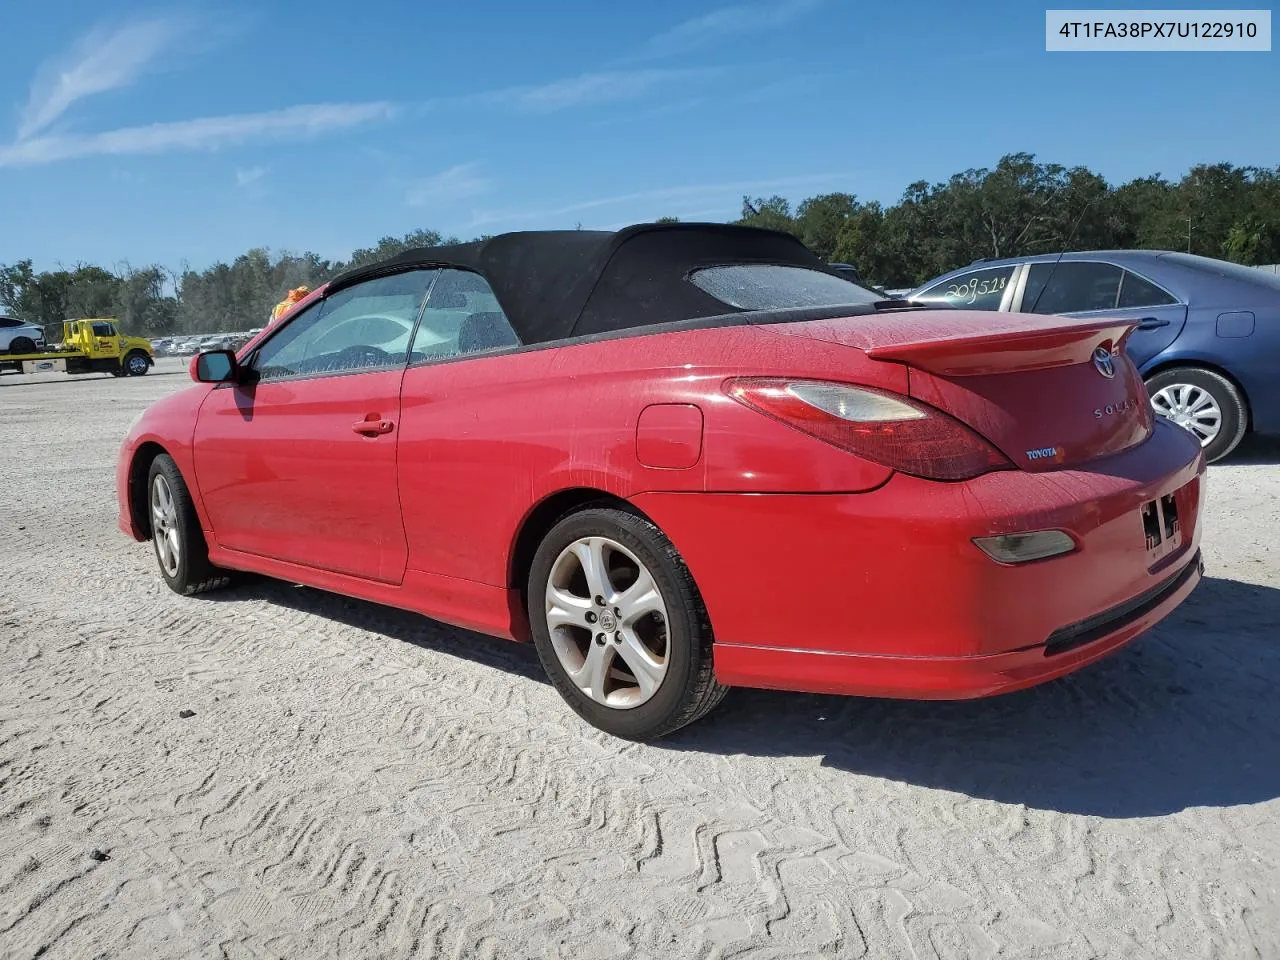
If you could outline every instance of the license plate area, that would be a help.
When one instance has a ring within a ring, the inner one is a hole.
[[[1143,503],[1140,512],[1141,522],[1147,550],[1151,561],[1157,561],[1177,551],[1183,545],[1183,529],[1181,521],[1177,491]]]

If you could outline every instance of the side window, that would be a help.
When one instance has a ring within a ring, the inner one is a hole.
[[[313,305],[289,321],[281,331],[263,344],[251,364],[262,380],[344,373],[369,369],[384,369],[404,364],[413,328],[435,270],[415,270],[369,280],[342,290]]]
[[[102,322],[92,324],[93,334],[98,337],[110,337],[116,334],[113,324]]]
[[[1175,298],[1149,281],[1129,271],[1125,271],[1121,285],[1118,306],[1123,309],[1169,305],[1178,302]]]
[[[1061,314],[1114,309],[1117,304],[1123,271],[1119,266],[1106,263],[1078,261],[1057,262],[1038,262],[1031,265],[1022,302],[1022,311],[1040,314]]]
[[[977,270],[957,276],[928,288],[912,299],[928,303],[939,303],[956,308],[975,310],[998,310],[1015,267],[1010,265]]]
[[[21,321],[12,318],[4,317],[0,317],[0,328],[15,328],[21,325]]]
[[[410,363],[440,359],[516,346],[520,343],[488,283],[478,274],[469,271],[445,268],[440,270],[438,277],[430,292],[414,341],[410,357]]]

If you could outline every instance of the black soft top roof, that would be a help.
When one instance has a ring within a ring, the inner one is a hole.
[[[834,272],[795,237],[783,232],[715,223],[636,224],[616,232],[571,230],[511,232],[466,244],[411,249],[389,259],[349,271],[331,281],[330,292],[372,277],[416,267],[447,266],[476,271],[487,280],[520,340],[526,345],[738,312],[687,281],[688,274],[698,268],[725,264],[764,263],[800,266],[828,273]]]

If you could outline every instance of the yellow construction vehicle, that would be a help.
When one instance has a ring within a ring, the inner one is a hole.
[[[145,338],[120,334],[114,319],[106,318],[64,320],[62,342],[38,353],[0,353],[0,371],[15,369],[23,373],[61,371],[68,374],[109,373],[116,377],[145,375],[155,363],[151,342]]]

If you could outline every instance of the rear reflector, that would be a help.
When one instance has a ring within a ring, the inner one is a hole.
[[[1045,530],[974,539],[974,543],[989,556],[1000,563],[1011,564],[1023,563],[1069,553],[1075,549],[1075,543],[1069,535],[1059,530]]]
[[[741,378],[728,381],[724,387],[730,397],[766,416],[854,454],[913,476],[938,480],[966,480],[994,470],[1012,469],[1013,465],[999,450],[963,423],[937,409],[899,395],[872,388],[832,382],[767,378]]]

